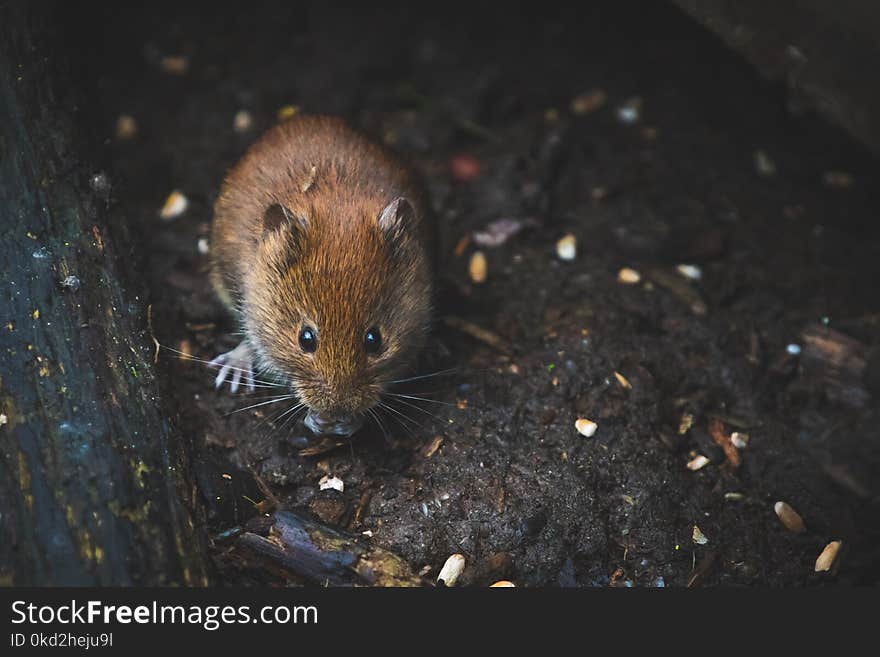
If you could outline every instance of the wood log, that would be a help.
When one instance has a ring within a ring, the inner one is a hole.
[[[408,563],[396,555],[361,538],[312,520],[302,515],[289,511],[278,511],[273,514],[253,519],[236,538],[233,549],[244,564],[277,574],[286,579],[303,580],[320,585],[348,586],[412,587],[425,585],[424,581],[413,573]]]
[[[97,160],[88,150],[86,97],[81,89],[91,81],[87,72],[77,70],[76,50],[68,41],[87,38],[62,28],[66,21],[58,5],[0,3],[0,210],[4,232],[0,250],[0,585],[56,585],[203,584],[208,582],[208,563],[197,515],[188,500],[194,498],[184,441],[174,435],[161,407],[153,366],[153,346],[147,327],[147,308],[132,272],[137,261],[129,251],[134,239],[118,209],[111,204],[109,181],[89,163]]]

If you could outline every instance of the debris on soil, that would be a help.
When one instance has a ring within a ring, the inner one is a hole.
[[[838,554],[842,544],[841,540],[836,540],[827,544],[815,562],[814,572],[826,572],[831,570],[837,559]]]
[[[514,583],[508,580],[500,580],[490,585],[490,588],[515,587]]]
[[[325,475],[319,482],[319,488],[321,491],[331,489],[340,492],[344,492],[344,482],[336,476]]]
[[[703,545],[708,544],[709,540],[696,524],[695,526],[694,524],[692,534],[692,539],[695,544],[699,545]]]
[[[575,423],[575,427],[579,434],[585,437],[592,437],[596,432],[598,428],[597,423],[585,418],[578,418]]]
[[[687,463],[687,468],[692,471],[697,471],[701,469],[710,463],[710,460],[705,456],[701,454],[698,454]]]
[[[799,533],[805,532],[806,528],[801,517],[791,506],[784,502],[780,501],[774,505],[774,510],[782,523],[790,532]]]
[[[718,446],[723,450],[726,460],[732,467],[736,468],[740,466],[741,462],[741,457],[732,440],[732,436],[727,434],[722,421],[717,418],[712,418],[709,422],[709,434]]]
[[[485,254],[481,251],[475,251],[471,256],[469,263],[469,274],[472,281],[477,284],[481,284],[485,282],[487,278],[487,260]]]
[[[801,361],[804,373],[821,382],[830,400],[841,402],[853,407],[862,407],[869,401],[871,396],[864,384],[864,376],[867,366],[867,347],[859,341],[834,329],[819,325],[811,325],[802,332],[803,349]]]
[[[174,190],[167,198],[160,211],[160,217],[164,220],[170,220],[181,216],[186,210],[189,204],[187,197],[183,193],[178,190]]]
[[[676,297],[690,308],[695,315],[702,316],[707,314],[708,310],[707,306],[698,292],[692,287],[688,281],[679,276],[677,276],[666,270],[658,268],[653,268],[648,271],[648,275],[652,281],[671,292]]]
[[[523,220],[511,218],[502,218],[488,224],[484,230],[474,232],[472,238],[475,243],[480,246],[493,248],[501,246],[528,226],[532,226],[536,225],[536,221],[529,219]],[[466,242],[462,249],[468,248]],[[460,250],[456,247],[456,254]]]
[[[457,553],[450,556],[444,564],[437,578],[437,583],[449,587],[454,586],[465,567],[465,557],[461,554]]]
[[[614,375],[618,382],[624,389],[628,390],[632,390],[632,385],[629,380],[620,373],[614,370]]]
[[[443,322],[448,326],[468,335],[500,352],[508,355],[512,353],[511,347],[505,339],[495,333],[457,316],[449,315],[442,318]]]
[[[750,439],[750,435],[746,433],[738,432],[733,432],[730,436],[730,440],[734,447],[738,449],[744,449],[748,446]]]
[[[556,248],[557,255],[561,261],[572,261],[576,258],[577,252],[577,245],[576,238],[572,233],[567,234],[557,241]]]

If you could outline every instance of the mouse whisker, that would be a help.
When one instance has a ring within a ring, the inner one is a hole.
[[[455,404],[439,400],[435,400],[418,396],[395,393],[386,391],[383,394],[395,397],[408,399],[430,403],[440,404],[448,406],[455,406]]]
[[[389,381],[390,384],[397,384],[439,376],[447,374],[451,374],[457,372],[459,368],[451,368],[449,369],[435,372],[423,375],[416,376],[395,380]]]
[[[270,404],[285,401],[295,397],[295,395],[282,395],[275,398],[271,399],[247,406],[243,408],[233,410],[225,414],[225,416],[259,407]]]
[[[440,417],[414,404],[407,402],[404,400],[399,399],[397,400],[393,400],[405,405],[421,412],[439,421],[443,421]]]

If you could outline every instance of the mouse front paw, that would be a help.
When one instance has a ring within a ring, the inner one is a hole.
[[[255,387],[253,367],[253,352],[248,342],[245,340],[232,350],[218,356],[209,363],[213,367],[219,367],[220,371],[215,379],[215,386],[218,390],[229,377],[230,380],[230,391],[236,393],[243,378],[249,391],[254,391]]]

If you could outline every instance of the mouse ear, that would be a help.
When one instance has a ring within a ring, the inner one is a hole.
[[[414,219],[415,212],[413,207],[407,199],[403,197],[398,197],[386,206],[379,216],[378,223],[380,228],[390,243],[398,243],[403,238],[408,227]]]
[[[263,217],[263,236],[265,237],[274,232],[284,227],[303,227],[305,222],[281,204],[276,203],[268,207],[265,211]]]

